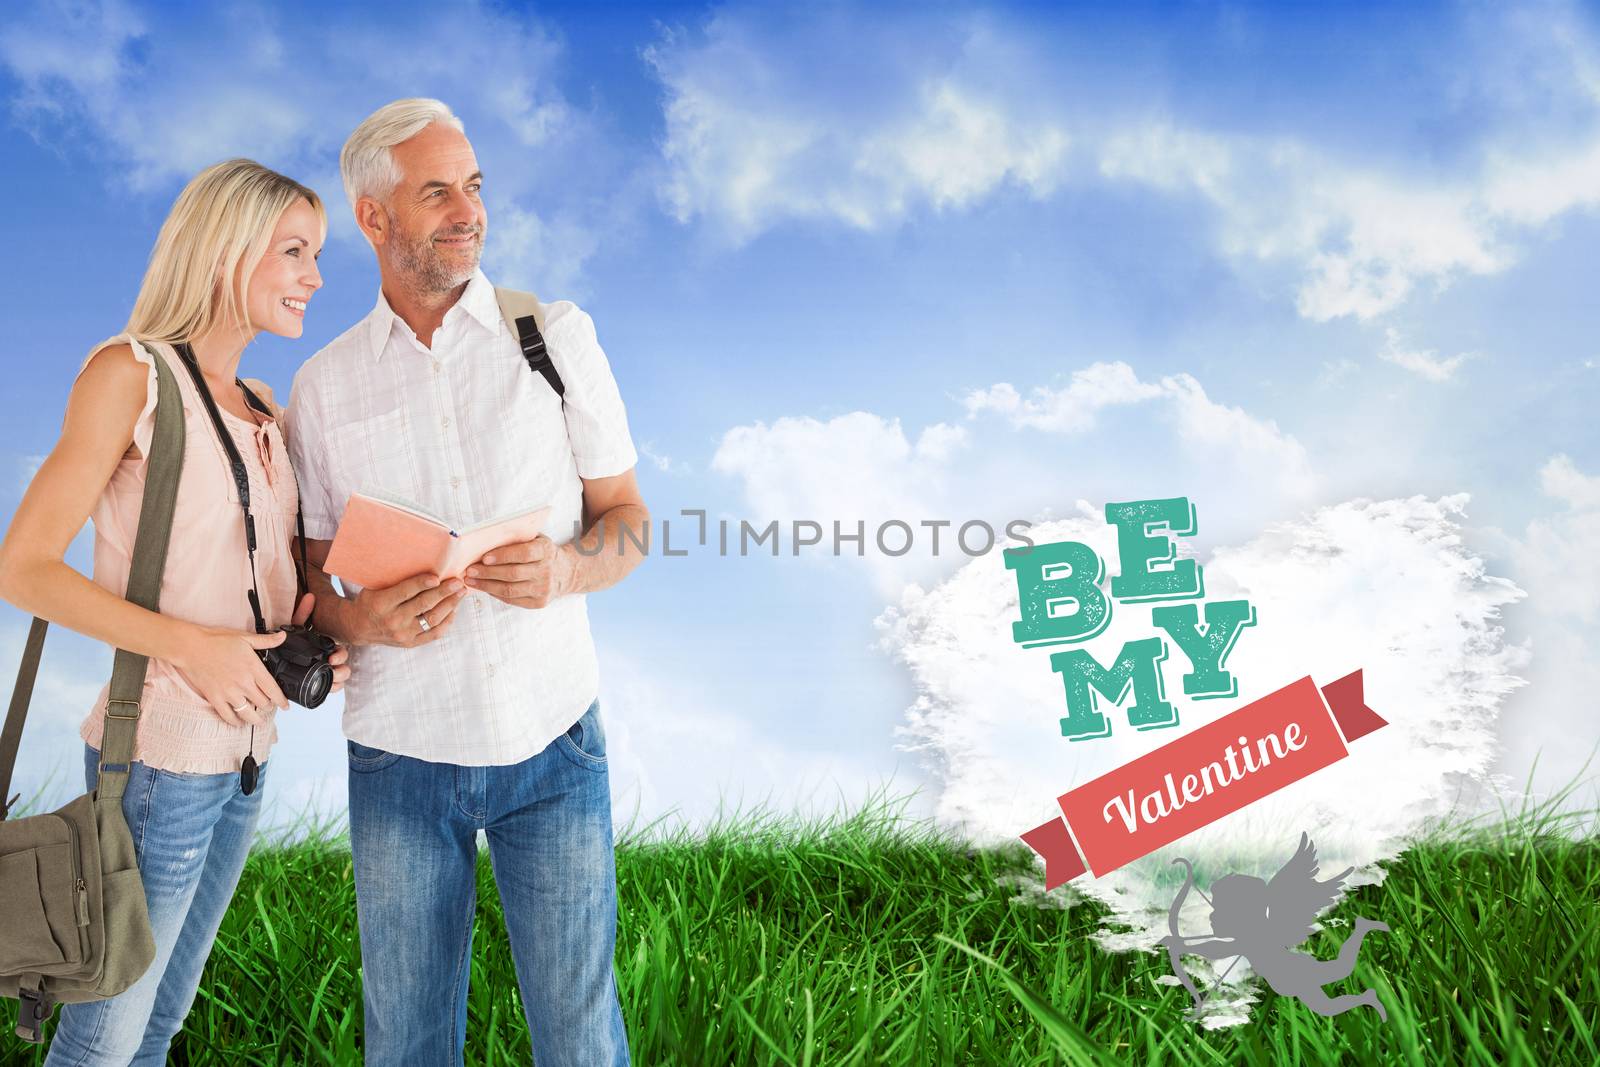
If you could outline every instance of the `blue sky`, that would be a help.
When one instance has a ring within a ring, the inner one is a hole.
[[[296,366],[371,308],[377,276],[337,186],[337,147],[365,113],[398,95],[438,95],[462,115],[488,178],[491,276],[589,309],[628,401],[645,494],[659,519],[686,507],[751,518],[1039,518],[1073,513],[1076,503],[1189,493],[1201,510],[1200,552],[1253,538],[1268,524],[1351,499],[1470,494],[1461,536],[1488,568],[1528,593],[1505,616],[1505,640],[1533,650],[1502,716],[1505,774],[1524,777],[1537,749],[1551,785],[1592,745],[1596,672],[1581,636],[1595,621],[1600,530],[1600,441],[1591,418],[1600,385],[1600,302],[1591,297],[1600,187],[1600,34],[1594,9],[1567,5],[1309,6],[455,5],[162,4],[23,4],[0,30],[1,144],[25,197],[18,218],[45,223],[49,236],[0,265],[11,336],[0,514],[13,510],[34,464],[52,445],[72,373],[90,345],[121,328],[160,220],[187,176],[216,159],[245,153],[317,186],[335,218],[303,341],[260,340],[244,364],[285,398]],[[874,625],[910,583],[932,588],[967,560],[728,559],[652,559],[623,586],[592,598],[620,794],[699,818],[723,791],[795,801],[797,780],[853,796],[881,776],[938,790],[894,732],[919,692]],[[52,643],[41,719],[24,752],[67,745],[104,656],[83,641]],[[337,796],[341,754],[331,716],[298,711],[283,720],[283,797]],[[0,609],[0,647],[13,663],[25,619]],[[1016,712],[1053,725],[1052,708]]]

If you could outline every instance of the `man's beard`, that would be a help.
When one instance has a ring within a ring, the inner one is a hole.
[[[476,270],[482,250],[482,229],[478,227],[458,227],[413,238],[400,227],[396,216],[391,213],[389,217],[394,264],[416,292],[439,293],[451,291],[468,281]],[[470,263],[451,262],[433,245],[433,238],[441,236],[458,236],[477,233],[479,239],[470,245],[471,252]]]

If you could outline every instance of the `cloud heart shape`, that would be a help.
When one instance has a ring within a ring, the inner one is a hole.
[[[1013,642],[1011,624],[1019,616],[1016,580],[998,552],[976,559],[930,590],[913,587],[877,620],[884,647],[908,667],[918,694],[901,729],[906,749],[923,754],[939,785],[935,818],[981,843],[1005,842],[1060,813],[1055,797],[1306,675],[1322,686],[1359,668],[1364,671],[1366,702],[1391,724],[1353,744],[1349,757],[1101,878],[1085,875],[1051,895],[1081,892],[1106,905],[1110,914],[1097,939],[1110,950],[1148,949],[1167,933],[1167,912],[1183,873],[1171,861],[1180,854],[1195,861],[1201,886],[1230,871],[1269,878],[1291,855],[1303,830],[1316,843],[1323,877],[1355,865],[1353,881],[1381,879],[1376,862],[1396,855],[1415,834],[1483,789],[1496,753],[1495,718],[1529,652],[1504,640],[1500,610],[1524,595],[1511,581],[1490,575],[1460,537],[1465,494],[1434,499],[1352,500],[1270,527],[1241,547],[1217,547],[1204,565],[1205,602],[1245,598],[1256,608],[1257,624],[1242,631],[1225,666],[1237,678],[1238,697],[1194,702],[1184,696],[1179,678],[1189,661],[1171,642],[1164,670],[1166,696],[1179,710],[1178,726],[1142,733],[1131,730],[1121,709],[1100,702],[1113,727],[1107,738],[1069,743],[1058,727],[1066,706],[1061,678],[1051,670],[1048,656],[1066,646],[1025,649]],[[1104,590],[1119,567],[1115,529],[1084,503],[1081,517],[1043,523],[1028,531],[1035,545],[1070,540],[1090,545],[1105,564]],[[1115,604],[1108,629],[1081,646],[1109,665],[1124,642],[1164,634],[1151,623],[1152,604]],[[1242,1022],[1251,994],[1239,984],[1208,1018],[1208,1026]],[[1208,907],[1192,893],[1181,920],[1186,933],[1207,930]],[[1197,558],[1180,536],[1179,557]]]

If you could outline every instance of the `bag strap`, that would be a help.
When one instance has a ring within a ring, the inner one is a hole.
[[[32,621],[4,727],[0,734],[0,820],[4,819],[20,795],[8,796],[12,775],[20,744],[21,736],[33,690],[48,624],[45,620],[36,617]]]
[[[149,349],[157,374],[157,403],[139,523],[125,598],[152,611],[157,611],[184,451],[184,425],[181,397],[175,377],[159,354]],[[116,655],[106,712],[98,794],[120,799],[129,774],[148,658],[119,649]],[[34,687],[48,625],[46,619],[33,618],[0,741],[0,799],[8,792]],[[4,818],[18,797],[0,800],[0,819]]]
[[[517,336],[524,356],[531,370],[542,375],[558,396],[564,399],[564,385],[550,357],[542,335],[544,324],[542,308],[534,294],[496,287],[496,298],[503,317],[513,335]]]
[[[138,527],[133,550],[125,599],[156,613],[167,557],[176,498],[183,465],[185,430],[181,396],[176,378],[160,353],[146,347],[154,359],[158,381],[158,403]],[[105,717],[96,798],[121,799],[130,772],[148,657],[120,649],[116,651]]]

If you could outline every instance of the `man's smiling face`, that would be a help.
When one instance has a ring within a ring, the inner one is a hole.
[[[470,142],[460,131],[436,122],[391,150],[403,177],[389,197],[386,212],[390,234],[379,255],[388,267],[412,290],[431,293],[445,292],[464,284],[473,274],[481,256],[488,219],[480,196],[482,177]]]

